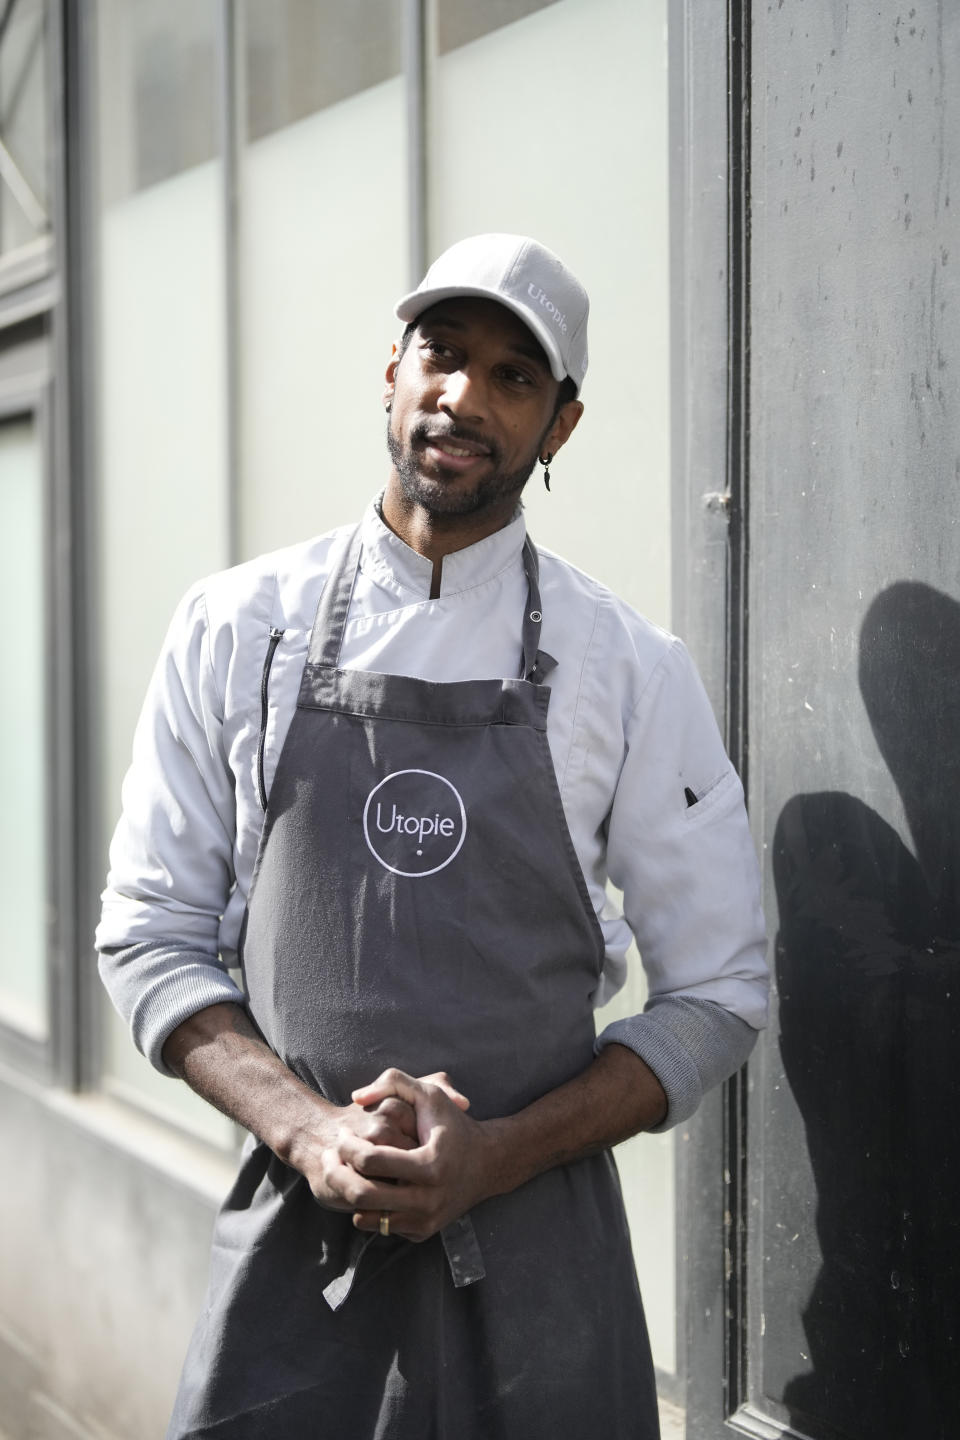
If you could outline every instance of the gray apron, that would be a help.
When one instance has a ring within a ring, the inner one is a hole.
[[[416,1076],[446,1069],[479,1120],[510,1114],[586,1069],[594,1055],[593,997],[604,955],[602,936],[565,821],[545,730],[550,691],[541,681],[552,660],[538,650],[541,619],[535,550],[528,540],[523,554],[528,581],[521,678],[442,683],[337,668],[360,549],[359,530],[345,543],[320,600],[298,700],[270,794],[249,898],[242,952],[250,1015],[271,1047],[305,1083],[338,1105],[391,1064]],[[320,1207],[303,1178],[250,1137],[237,1180],[216,1221],[207,1304],[191,1342],[168,1436],[238,1440],[556,1440],[654,1440],[659,1435],[651,1360],[615,1165],[609,1151],[547,1172],[506,1196],[492,1198],[424,1244],[358,1233],[348,1215]]]

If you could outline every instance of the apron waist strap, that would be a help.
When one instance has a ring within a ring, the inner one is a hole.
[[[462,1288],[483,1279],[486,1273],[471,1217],[467,1213],[444,1228],[441,1237],[454,1287]],[[347,1299],[352,1289],[362,1257],[370,1244],[379,1237],[357,1231],[348,1254],[344,1270],[323,1289],[323,1296],[332,1310],[337,1311]]]

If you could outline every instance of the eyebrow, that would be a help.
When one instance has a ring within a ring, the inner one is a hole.
[[[507,348],[515,354],[528,359],[536,364],[547,374],[553,374],[545,352],[532,335],[529,341],[517,339],[508,341]],[[466,322],[437,308],[435,313],[431,314],[427,326],[437,326],[461,333],[468,328]]]

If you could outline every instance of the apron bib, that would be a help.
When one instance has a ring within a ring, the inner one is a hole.
[[[300,1079],[337,1105],[391,1064],[417,1076],[446,1069],[478,1119],[510,1114],[586,1069],[594,1055],[593,997],[603,961],[603,939],[565,821],[545,728],[550,690],[540,682],[554,662],[538,649],[541,622],[536,552],[528,539],[523,553],[528,585],[521,678],[442,683],[337,668],[360,550],[359,529],[344,545],[319,603],[297,704],[270,793],[248,903],[242,953],[249,1012],[267,1042]],[[319,1206],[304,1179],[251,1137],[244,1148],[239,1176],[215,1223],[208,1302],[191,1341],[168,1438],[242,1440],[489,1440],[594,1440],[598,1436],[651,1440],[659,1435],[651,1359],[615,1166],[609,1151],[548,1172],[506,1196],[494,1197],[424,1244],[358,1233],[348,1216]]]

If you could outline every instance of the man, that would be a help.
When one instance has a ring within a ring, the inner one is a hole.
[[[652,1367],[610,1146],[639,1130],[664,1128],[692,1112],[703,1090],[742,1064],[764,1019],[765,973],[756,866],[737,781],[684,648],[557,557],[538,554],[526,538],[519,497],[538,457],[547,469],[581,420],[588,297],[555,255],[523,236],[485,235],[454,245],[396,310],[408,327],[385,372],[390,467],[384,492],[359,525],[216,576],[191,591],[175,618],[139,724],[98,938],[105,981],[144,1053],[250,1130],[238,1179],[217,1220],[208,1303],[190,1347],[169,1435],[235,1437],[653,1437],[658,1433]],[[652,997],[646,1013],[594,1035],[593,1006],[621,983],[631,930],[639,942]],[[607,876],[624,892],[624,919],[605,897]],[[236,950],[243,961],[239,989],[222,964]]]

